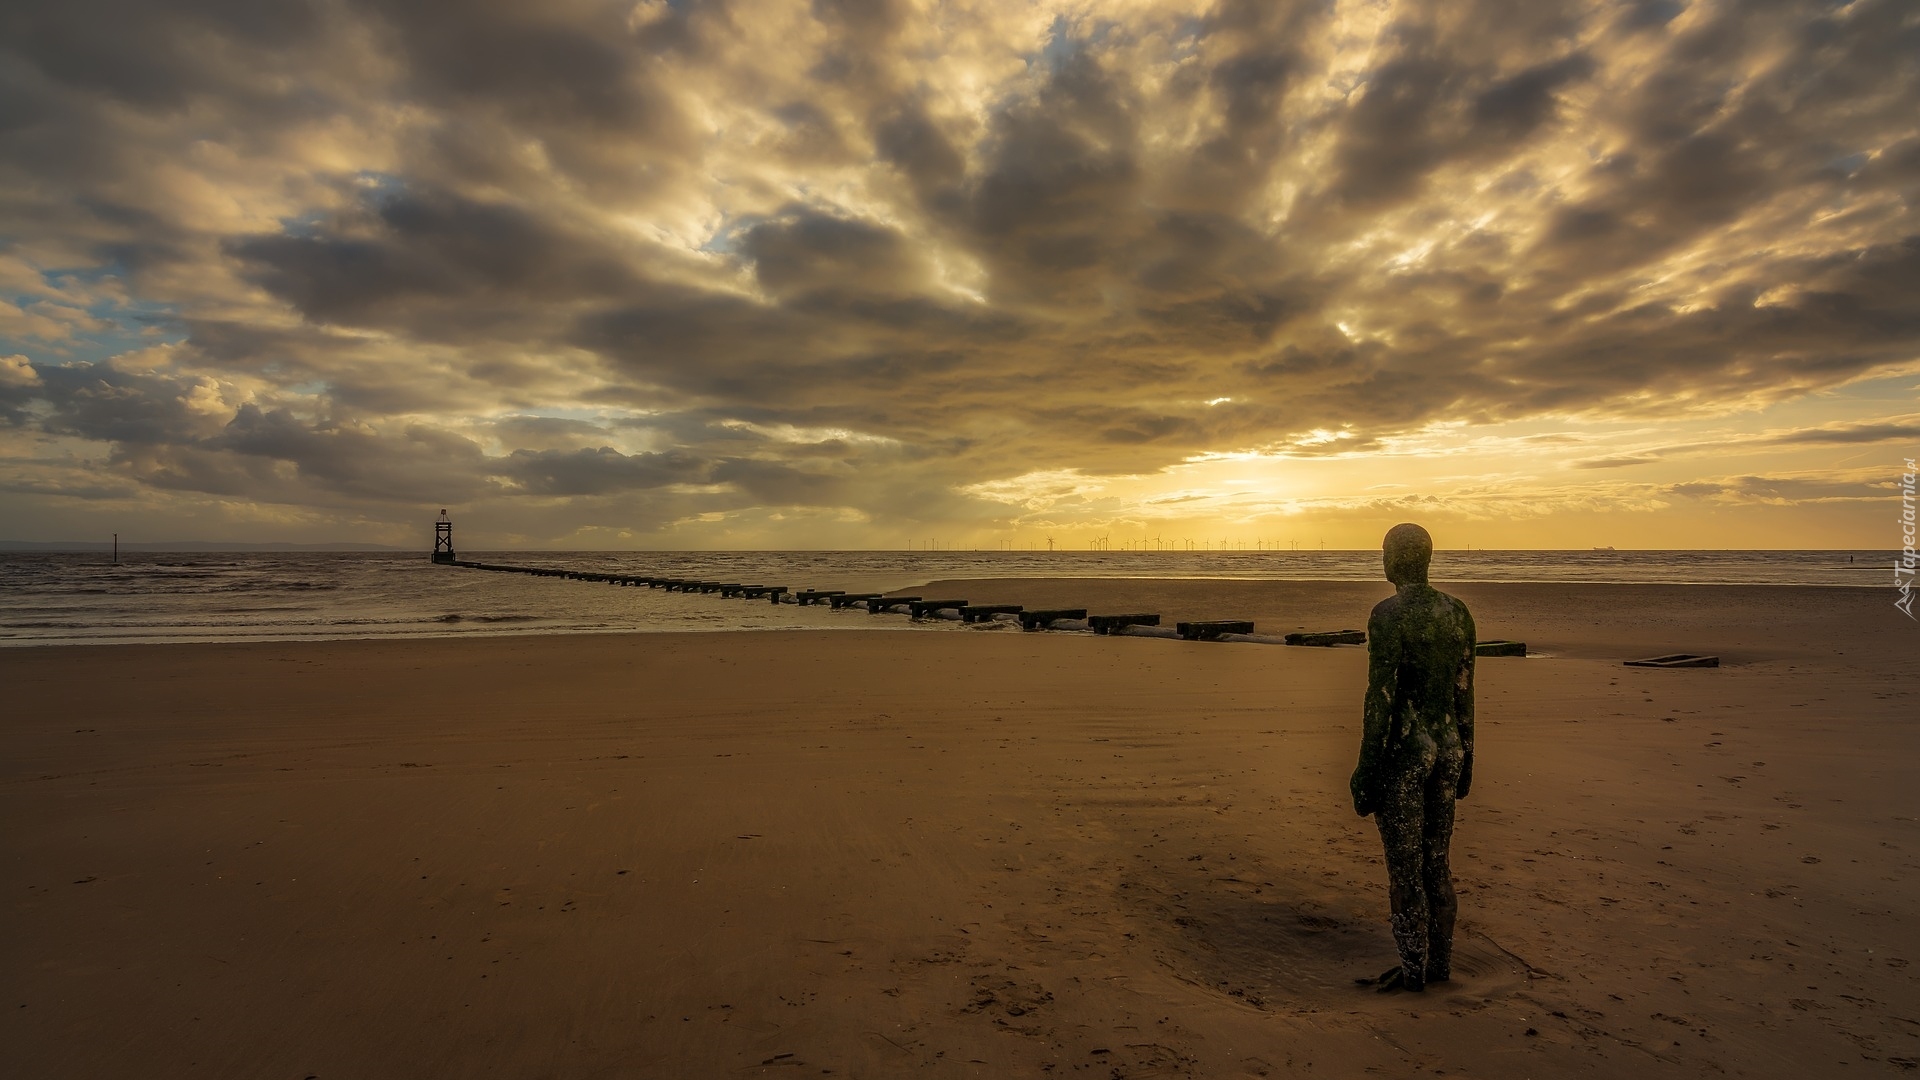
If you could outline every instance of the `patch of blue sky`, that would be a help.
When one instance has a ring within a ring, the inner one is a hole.
[[[1866,165],[1870,159],[1869,153],[1861,150],[1835,158],[1830,164],[1833,169],[1849,176]]]
[[[76,284],[83,286],[94,286],[111,279],[123,279],[129,271],[122,261],[116,259],[92,266],[56,268],[40,271],[41,276],[48,286],[55,289],[65,290]]]
[[[728,215],[696,249],[702,252],[736,257],[740,252],[739,242],[742,235],[752,228],[769,220],[768,215],[758,214]]]
[[[407,190],[407,179],[400,174],[375,170],[362,170],[352,173],[349,183],[355,197],[362,202],[377,207],[398,198]],[[335,215],[334,210],[316,207],[278,219],[283,235],[300,239],[313,239],[325,232],[325,226]]]
[[[34,364],[99,362],[132,350],[185,341],[187,334],[175,305],[139,299],[123,300],[99,289],[107,281],[124,277],[124,268],[112,263],[94,267],[65,268],[40,272],[49,288],[62,294],[62,299],[53,302],[80,309],[94,325],[74,328],[68,338],[0,337],[0,351],[25,355]],[[48,302],[46,296],[12,295],[7,301],[31,313],[35,304]],[[59,319],[57,312],[45,317]]]
[[[1075,35],[1076,23],[1065,15],[1057,15],[1048,30],[1048,40],[1037,54],[1030,54],[1025,58],[1031,68],[1037,61],[1051,71],[1057,71],[1086,49],[1103,44],[1118,24],[1111,20],[1098,20],[1086,33]]]
[[[314,239],[321,235],[324,224],[331,216],[328,212],[316,209],[279,219],[282,234],[296,239]]]
[[[405,191],[407,184],[406,178],[400,174],[375,170],[362,170],[354,173],[354,185],[374,201],[396,197]]]

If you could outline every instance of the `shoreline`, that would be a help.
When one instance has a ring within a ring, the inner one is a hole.
[[[1794,659],[1869,668],[1905,663],[1910,623],[1872,587],[1835,585],[1457,582],[1435,582],[1464,599],[1475,614],[1479,638],[1525,641],[1535,654],[1615,660],[1673,652],[1713,653],[1732,664]],[[1022,604],[1031,609],[1084,607],[1099,612],[1148,611],[1162,613],[1164,626],[1186,619],[1252,619],[1261,633],[1363,628],[1372,605],[1392,592],[1385,581],[1206,578],[1005,577],[942,579],[886,590],[890,594],[953,594],[977,603]],[[598,628],[494,627],[484,618],[447,624],[442,616],[423,620],[419,632],[250,634],[184,640],[131,637],[117,640],[86,637],[0,640],[0,651],[121,644],[215,644],[244,642],[423,641],[781,631],[795,627],[775,625],[688,625],[684,608],[690,604],[703,617],[724,620],[732,613],[761,618],[798,617],[798,610],[784,605],[770,612],[759,602],[705,597],[676,599],[682,610],[654,630],[641,625]],[[808,610],[809,629],[959,629],[945,626],[907,624],[902,616]],[[555,580],[528,583],[560,600],[569,589],[586,590],[595,604],[623,598],[599,587]],[[645,621],[647,590],[634,599],[632,618]]]

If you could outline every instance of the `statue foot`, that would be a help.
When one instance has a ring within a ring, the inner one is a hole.
[[[1421,992],[1424,988],[1424,980],[1409,977],[1402,967],[1396,966],[1376,977],[1357,979],[1359,985],[1375,985],[1377,993],[1388,993],[1399,990],[1405,990],[1411,992]]]

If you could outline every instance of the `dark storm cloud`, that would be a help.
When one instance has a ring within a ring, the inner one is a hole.
[[[0,12],[0,198],[10,221],[0,263],[0,355],[29,355],[38,375],[0,384],[0,425],[100,445],[119,477],[157,488],[339,506],[428,498],[577,499],[583,514],[638,513],[646,522],[772,506],[978,517],[968,486],[1033,472],[1149,473],[1198,455],[1260,448],[1295,455],[1349,453],[1434,424],[1566,415],[1655,416],[1788,399],[1911,363],[1919,356],[1920,26],[1902,0],[1837,5],[1487,0],[1379,7],[1326,0],[1144,4],[1101,10],[986,4],[937,12],[911,0],[289,2],[78,0]],[[1781,448],[1911,438],[1905,419],[1780,434]],[[106,325],[143,327],[123,350],[158,349],[140,362],[103,362]],[[1584,468],[1627,465],[1682,452],[1671,446],[1594,452]]]
[[[1366,77],[1357,101],[1340,125],[1335,159],[1339,172],[1328,194],[1341,203],[1360,210],[1377,209],[1420,192],[1434,171],[1461,160],[1494,158],[1506,154],[1555,119],[1560,91],[1592,73],[1596,64],[1571,43],[1580,21],[1551,6],[1485,2],[1438,8],[1456,20],[1449,25],[1436,25],[1423,19],[1407,19],[1392,26],[1386,36],[1397,45]],[[1524,44],[1510,37],[1515,25],[1535,25],[1538,35]],[[1489,23],[1503,24],[1504,34],[1488,34]],[[1545,50],[1550,54],[1535,60],[1532,54]]]
[[[227,248],[254,281],[316,323],[375,326],[418,324],[428,336],[489,332],[533,309],[556,303],[589,301],[643,292],[646,286],[630,266],[596,237],[582,235],[545,216],[505,202],[483,202],[440,191],[400,193],[342,215],[317,234],[258,236],[234,240]]]
[[[889,229],[863,222],[803,211],[790,218],[757,224],[745,232],[740,249],[752,262],[758,283],[772,295],[792,295],[818,291],[852,291],[883,295],[913,291],[924,273],[919,255],[905,237]]]
[[[909,100],[883,108],[874,127],[873,140],[881,158],[902,170],[920,190],[923,202],[931,202],[959,181],[966,166],[966,157],[929,115],[921,102]]]
[[[129,446],[163,445],[190,442],[206,434],[210,420],[189,404],[197,380],[118,370],[109,363],[40,368],[41,383],[32,397],[47,407],[40,424],[49,433]]]
[[[207,47],[214,43],[270,54],[298,49],[320,27],[322,5],[298,0],[262,4],[248,0],[183,0],[157,5],[110,0],[62,0],[58,3],[9,5],[0,16],[0,36],[9,41],[8,52],[63,86],[104,94],[140,109],[178,109],[194,94],[227,89],[220,64],[208,64]]]
[[[683,451],[626,455],[605,446],[568,452],[515,450],[508,461],[508,470],[527,492],[543,495],[591,495],[661,487],[681,483],[709,483],[713,464]]]
[[[1141,171],[1135,147],[1138,104],[1129,85],[1080,43],[1070,41],[1030,99],[1013,101],[999,111],[980,149],[980,176],[971,184],[964,215],[955,222],[969,234],[969,247],[992,262],[996,293],[1011,304],[1058,298],[1072,300],[1074,286],[1101,274],[1137,222],[1135,206],[1140,196]]]

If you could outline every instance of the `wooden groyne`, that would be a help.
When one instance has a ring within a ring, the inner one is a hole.
[[[1017,617],[1024,631],[1054,630],[1087,630],[1087,608],[1075,609],[1046,609],[1020,612]]]
[[[915,620],[943,620],[971,624],[1016,623],[1023,631],[1090,632],[1101,635],[1179,639],[1198,642],[1228,642],[1325,647],[1364,645],[1367,636],[1361,630],[1345,630],[1296,633],[1280,636],[1256,633],[1253,620],[1194,620],[1163,627],[1159,612],[1092,614],[1086,608],[1029,610],[1018,604],[972,604],[965,598],[938,599],[830,589],[792,589],[787,586],[638,574],[616,574],[443,558],[438,564],[465,568],[706,595],[800,606],[827,605],[832,611],[861,608],[869,614],[904,614]],[[1526,656],[1525,643],[1505,641],[1478,642],[1476,651],[1479,656]],[[1718,663],[1714,657],[1674,656],[1632,662],[1646,666],[1700,666]]]
[[[1217,640],[1227,635],[1253,635],[1255,625],[1253,621],[1239,620],[1185,621],[1176,625],[1176,631],[1181,638],[1192,641],[1205,640]]]
[[[1087,617],[1089,628],[1096,634],[1111,635],[1131,627],[1158,627],[1161,616],[1157,613],[1130,613],[1110,615],[1092,615]]]
[[[962,621],[969,624],[997,620],[1001,615],[1015,617],[1012,621],[1017,621],[1017,616],[1024,610],[1022,605],[1012,604],[997,604],[993,605],[966,605],[960,609]]]
[[[1293,633],[1285,635],[1284,641],[1286,645],[1325,647],[1344,644],[1364,644],[1366,640],[1365,632],[1358,630],[1340,630],[1335,631]]]

